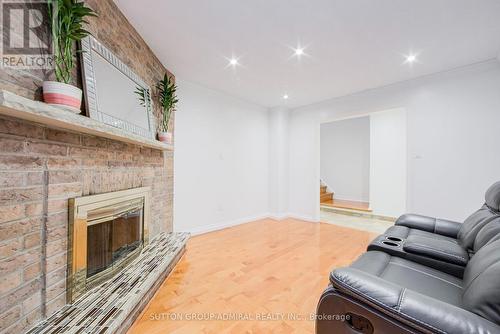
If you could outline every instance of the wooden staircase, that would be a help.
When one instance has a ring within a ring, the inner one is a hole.
[[[334,193],[332,192],[328,192],[327,190],[327,186],[325,185],[321,185],[320,183],[320,203],[328,202],[333,200],[333,197]]]
[[[344,200],[334,200],[333,195],[334,197],[334,192],[328,192],[327,186],[320,183],[320,205],[327,207],[345,209],[359,211],[368,212],[372,212],[369,206],[369,203]]]

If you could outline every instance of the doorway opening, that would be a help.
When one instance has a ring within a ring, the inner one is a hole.
[[[361,217],[384,222],[391,221],[406,211],[407,195],[407,128],[406,113],[404,109],[394,109],[354,117],[332,120],[320,124],[320,166],[319,195],[320,214],[323,222],[330,213]]]
[[[371,212],[369,200],[370,154],[370,119],[368,115],[363,117],[353,118],[330,122],[321,124],[320,133],[320,202],[323,207],[357,210]]]

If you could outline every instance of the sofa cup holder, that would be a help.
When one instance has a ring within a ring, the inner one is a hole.
[[[386,237],[386,239],[394,242],[402,242],[403,240],[403,239],[396,237],[388,236],[390,237]]]
[[[400,244],[395,242],[389,241],[382,241],[383,244],[391,247],[396,247],[400,246]]]

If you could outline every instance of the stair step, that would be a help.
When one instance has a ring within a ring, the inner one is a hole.
[[[353,210],[359,212],[372,212],[372,211],[368,202],[361,202],[345,200],[341,200],[335,199],[336,200],[332,200],[324,201],[321,203],[322,207],[338,209],[343,210]]]
[[[329,192],[326,192],[320,195],[320,201],[332,200],[333,198],[333,193]]]
[[[323,194],[327,192],[327,186],[320,186],[320,194]]]

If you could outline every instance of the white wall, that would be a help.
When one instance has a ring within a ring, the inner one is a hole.
[[[492,183],[500,178],[500,155],[498,151],[498,135],[500,127],[500,64],[495,60],[457,70],[425,77],[356,94],[297,109],[290,116],[290,132],[289,207],[295,214],[319,220],[318,190],[319,168],[319,124],[331,120],[396,108],[404,108],[407,112],[408,132],[408,144],[407,211],[461,220],[482,204],[485,190]]]
[[[288,172],[289,168],[288,164],[289,156],[289,152],[288,148],[289,140],[288,134],[289,128],[289,110],[282,108],[269,109],[269,212],[272,217],[278,219],[286,217],[288,212]]]
[[[407,192],[407,122],[406,111],[403,109],[388,110],[390,111],[377,112],[370,115],[370,204],[373,214],[397,217],[406,212]]]
[[[370,117],[359,117],[321,124],[320,131],[320,172],[321,180],[329,186],[329,191],[334,191],[336,199],[369,202],[370,162]]]
[[[178,90],[179,102],[175,116],[174,195],[174,230],[198,233],[257,219],[268,216],[268,113],[266,109],[224,94],[178,79]]]

